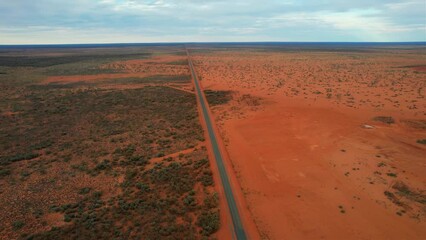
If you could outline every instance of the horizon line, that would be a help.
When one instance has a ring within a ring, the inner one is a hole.
[[[195,42],[188,41],[176,42],[99,42],[77,43],[22,43],[24,44],[16,43],[0,43],[0,46],[51,46],[60,45],[58,46],[65,45],[126,45],[135,44],[133,45],[142,44],[149,44],[153,45],[158,44],[158,45],[167,44],[241,44],[239,43],[245,44],[278,43],[276,44],[285,43],[345,43],[352,43],[357,44],[355,43],[363,44],[367,43],[376,44],[393,44],[391,43],[399,44],[403,43],[420,44],[426,44],[426,41],[222,41],[193,41]]]

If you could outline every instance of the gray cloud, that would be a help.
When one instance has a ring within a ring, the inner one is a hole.
[[[422,0],[359,0],[355,1],[327,0],[308,1],[284,0],[235,0],[231,1],[219,0],[214,1],[200,0],[88,0],[61,1],[57,0],[14,0],[16,1],[0,1],[0,43],[38,43],[115,42],[180,41],[381,41],[426,41],[426,2]]]

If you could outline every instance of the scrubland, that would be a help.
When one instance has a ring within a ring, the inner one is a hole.
[[[182,47],[131,48],[49,49],[13,49],[0,51],[0,187],[0,239],[197,239],[214,237],[220,226],[219,204],[206,149],[203,132],[199,121],[195,96],[193,92],[185,53]]]

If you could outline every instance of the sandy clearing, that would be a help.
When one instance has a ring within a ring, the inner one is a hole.
[[[229,142],[228,150],[235,168],[239,174],[239,181],[247,193],[246,197],[253,210],[254,216],[261,229],[273,239],[317,239],[325,237],[327,239],[402,239],[419,239],[426,234],[424,222],[418,223],[413,219],[396,215],[396,210],[391,203],[387,203],[383,193],[386,188],[377,181],[376,186],[370,186],[367,178],[374,178],[374,172],[379,161],[375,156],[381,152],[375,149],[375,145],[384,146],[388,149],[396,149],[400,144],[385,139],[393,136],[378,128],[370,130],[359,128],[364,120],[338,111],[323,107],[289,106],[282,104],[275,104],[260,113],[242,120],[228,121],[224,127]],[[408,176],[411,184],[418,187],[424,186],[423,174],[426,169],[422,156],[424,150],[407,147],[402,152],[418,163],[409,169],[414,173]],[[394,163],[397,168],[408,170],[403,163]],[[339,206],[343,206],[346,213],[341,214]],[[341,149],[345,150],[348,154],[339,154]],[[361,167],[361,172],[353,170]],[[383,207],[376,201],[383,202]],[[367,139],[375,139],[366,143]],[[344,174],[350,172],[349,177]]]

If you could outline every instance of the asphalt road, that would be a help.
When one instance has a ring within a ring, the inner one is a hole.
[[[202,109],[202,114],[208,131],[208,135],[210,139],[215,159],[219,172],[225,195],[229,209],[232,220],[234,232],[236,239],[241,240],[247,239],[245,231],[242,225],[242,223],[235,200],[230,183],[223,161],[222,155],[217,141],[215,133],[213,129],[212,122],[208,113],[208,106],[205,100],[203,91],[201,90],[199,82],[194,69],[192,61],[190,58],[189,52],[187,49],[188,61],[189,65],[192,76],[194,78],[195,88],[197,93],[197,97]]]

